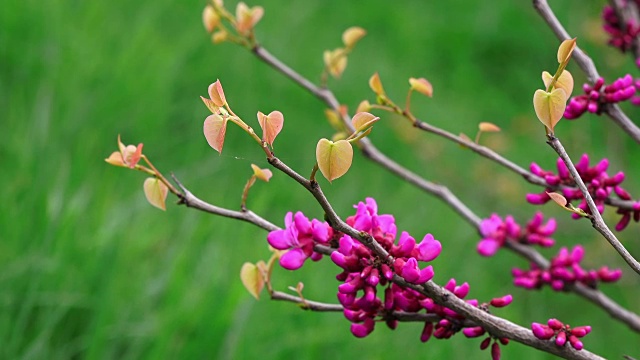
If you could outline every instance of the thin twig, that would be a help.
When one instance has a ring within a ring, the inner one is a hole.
[[[292,302],[300,305],[303,310],[308,310],[320,312],[342,312],[345,308],[340,304],[336,304],[324,303],[301,298],[293,295],[278,291],[273,291],[271,294],[271,299]],[[391,320],[396,320],[402,322],[430,322],[434,323],[440,321],[442,318],[436,314],[419,313],[399,311],[387,312],[385,311],[377,315],[380,316],[386,321]],[[471,327],[477,324],[467,320],[461,324],[465,327]]]
[[[608,104],[603,108],[603,112],[607,114],[611,120],[621,128],[632,138],[638,143],[640,143],[640,128],[634,123],[628,117],[619,107],[617,104]],[[533,0],[533,5],[538,12],[560,41],[563,41],[571,38],[551,9],[546,0]],[[586,75],[588,79],[591,83],[595,83],[600,77],[593,61],[586,53],[576,46],[573,52],[573,58]]]
[[[469,149],[483,157],[488,159],[519,175],[529,183],[547,188],[554,191],[558,190],[567,189],[575,190],[575,187],[564,185],[551,185],[547,183],[545,179],[528,171],[487,147],[478,144],[472,141],[464,139],[454,134],[418,119],[416,119],[413,123],[416,128],[437,135],[454,142]],[[621,209],[630,210],[634,210],[634,205],[637,201],[629,200],[624,200],[617,198],[611,198],[609,197],[605,199],[605,204]]]
[[[236,211],[223,208],[210,204],[198,198],[187,189],[183,185],[174,174],[170,174],[180,189],[182,193],[179,198],[178,204],[182,204],[188,207],[191,207],[202,211],[221,216],[240,220],[251,223],[268,231],[278,230],[279,227],[270,222],[249,210],[243,211]]]
[[[590,219],[594,228],[603,235],[603,236],[614,248],[635,272],[640,274],[640,263],[631,255],[608,227],[602,218],[586,186],[582,180],[578,172],[558,138],[551,134],[549,135],[547,143],[551,146],[562,159],[582,193],[591,213]]]

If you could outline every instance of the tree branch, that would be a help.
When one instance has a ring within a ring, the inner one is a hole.
[[[480,225],[481,219],[475,214],[444,186],[433,184],[401,166],[385,156],[375,148],[369,139],[361,139],[361,150],[367,157],[386,169],[420,189],[430,194],[440,198],[480,233]],[[261,46],[256,46],[252,51],[259,59],[286,76],[322,101],[331,108],[339,113],[339,103],[331,91],[317,86],[283,63]],[[576,294],[584,297],[603,308],[607,312],[617,319],[623,322],[636,331],[640,331],[640,322],[637,315],[631,316],[616,316],[629,312],[611,300],[602,293],[594,289],[600,296],[588,296],[587,292],[581,292],[578,285]],[[507,241],[506,247],[523,257],[545,269],[549,267],[549,261],[532,247]],[[492,150],[477,145],[479,155],[488,154],[492,156]],[[351,127],[349,114],[343,114],[343,122],[347,127]],[[522,175],[521,168],[514,164],[510,168],[514,168],[516,172]],[[304,178],[300,177],[300,181],[307,182]],[[458,138],[451,134],[448,138]],[[441,130],[444,136],[445,131]],[[505,159],[505,163],[509,161]]]
[[[607,104],[604,108],[604,113],[608,115],[610,119],[626,132],[632,138],[638,143],[640,143],[640,128],[628,118],[626,114],[621,110],[617,104]],[[546,0],[533,0],[533,6],[538,12],[560,41],[563,41],[571,38],[557,18],[548,4]],[[587,54],[576,45],[572,57],[587,76],[588,80],[594,84],[600,76],[593,61]]]
[[[558,138],[552,134],[548,136],[548,143],[562,159],[582,193],[591,212],[590,218],[593,226],[614,248],[635,272],[640,274],[640,264],[626,249],[608,227],[602,218],[586,186],[582,180],[578,172]]]
[[[413,289],[431,298],[436,303],[451,309],[480,325],[493,336],[501,338],[508,338],[532,347],[569,359],[601,359],[601,357],[584,350],[578,351],[569,346],[559,347],[550,341],[541,340],[534,336],[531,330],[515,324],[509,321],[492,315],[458,298],[454,294],[430,281],[422,285],[411,284],[395,273],[392,281],[399,285]],[[388,261],[392,260],[386,250],[380,246],[370,234],[356,230],[345,223],[339,218],[322,192],[319,184],[306,180],[274,156],[267,160],[276,168],[289,176],[305,187],[314,197],[326,213],[329,223],[334,230],[347,234],[360,242],[375,253],[379,258]]]

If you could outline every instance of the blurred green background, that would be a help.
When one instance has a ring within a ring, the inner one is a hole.
[[[164,173],[174,172],[194,194],[217,205],[236,209],[252,163],[268,166],[261,151],[239,130],[230,126],[223,156],[210,149],[202,134],[202,122],[208,112],[199,98],[218,77],[234,110],[248,122],[255,122],[255,112],[278,109],[285,114],[285,128],[275,143],[277,154],[293,168],[307,175],[313,164],[315,141],[332,135],[320,102],[241,48],[230,44],[212,45],[200,18],[205,1],[109,1],[7,0],[0,14],[0,122],[4,135],[0,144],[1,188],[0,235],[0,359],[261,359],[380,358],[490,358],[490,353],[478,350],[480,340],[457,336],[447,341],[418,342],[421,324],[401,324],[394,332],[381,325],[366,339],[354,339],[342,314],[302,312],[294,304],[252,299],[239,282],[240,264],[267,258],[266,233],[254,226],[176,206],[170,196],[166,213],[147,205],[142,192],[143,174],[109,166],[102,160],[116,149],[116,136],[121,133],[125,144],[144,142],[144,151]],[[266,15],[257,27],[257,39],[276,56],[316,82],[320,77],[323,50],[340,46],[340,33],[352,24],[364,27],[369,33],[357,46],[342,80],[329,82],[340,100],[352,109],[363,99],[374,100],[366,81],[377,70],[389,95],[402,102],[411,76],[428,78],[434,86],[433,100],[413,96],[414,111],[420,118],[455,133],[474,135],[479,121],[492,121],[504,132],[485,135],[481,141],[525,167],[533,160],[550,169],[557,158],[547,145],[531,105],[532,92],[541,85],[541,70],[554,71],[557,41],[528,2],[414,1],[293,1],[271,0],[249,3],[264,6]],[[523,260],[504,250],[488,260],[475,254],[478,235],[449,208],[357,155],[350,173],[331,184],[320,182],[339,214],[346,217],[353,212],[352,205],[370,195],[377,199],[381,213],[394,213],[399,227],[419,238],[431,231],[444,245],[443,255],[435,262],[436,281],[443,284],[451,277],[471,283],[471,297],[485,300],[512,292],[515,302],[497,313],[524,326],[554,317],[574,325],[592,324],[594,331],[584,340],[586,348],[609,358],[640,354],[639,336],[577,296],[549,291],[527,292],[511,286],[510,267],[527,267]],[[638,279],[585,221],[573,221],[557,206],[533,207],[524,202],[524,193],[540,190],[502,168],[433,135],[418,132],[401,119],[384,114],[370,138],[391,157],[429,180],[445,184],[480,216],[511,213],[523,224],[539,209],[559,219],[558,244],[586,244],[585,267],[622,266],[625,275],[619,283],[601,288],[627,308],[640,312]],[[576,122],[561,122],[556,131],[575,160],[586,150],[596,159],[608,156],[612,173],[627,169],[627,190],[639,197],[638,146],[609,121],[587,115]],[[607,80],[635,70],[630,59],[607,47],[598,16],[604,1],[590,2],[551,2],[569,31],[594,58]],[[280,225],[287,210],[302,210],[310,217],[322,217],[319,206],[289,179],[277,172],[269,184],[257,183],[247,203],[253,211]],[[309,264],[296,273],[276,269],[274,285],[281,290],[302,280],[307,298],[335,303],[337,267],[327,261]],[[503,358],[547,359],[551,357],[515,343],[503,348]],[[640,254],[637,222],[620,235],[633,254]],[[571,64],[578,91],[584,76]],[[613,225],[618,218],[609,210],[606,219]],[[638,111],[625,107],[637,119]]]

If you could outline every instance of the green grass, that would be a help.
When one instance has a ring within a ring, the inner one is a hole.
[[[286,126],[275,143],[278,156],[305,175],[312,166],[316,139],[332,135],[320,102],[237,46],[212,45],[200,22],[204,1],[111,1],[7,0],[0,15],[0,109],[3,139],[0,143],[0,199],[5,207],[0,213],[0,359],[117,359],[392,358],[402,354],[417,358],[489,358],[478,350],[479,341],[458,336],[448,341],[419,342],[420,324],[401,324],[395,332],[380,326],[367,339],[353,339],[341,314],[304,313],[291,304],[251,299],[237,277],[242,262],[268,258],[264,230],[169,204],[166,214],[148,206],[142,193],[143,175],[108,166],[103,160],[115,149],[117,133],[128,143],[144,142],[144,151],[164,173],[174,172],[197,196],[220,206],[237,209],[250,164],[267,165],[260,151],[237,128],[230,128],[222,157],[206,145],[201,128],[207,111],[198,98],[217,77],[222,80],[227,98],[238,115],[253,123],[256,111],[282,110]],[[343,80],[329,82],[339,99],[352,109],[364,98],[372,99],[366,79],[378,70],[388,93],[401,102],[410,76],[426,76],[434,86],[434,99],[413,98],[416,115],[455,133],[474,134],[478,121],[497,123],[504,132],[485,136],[483,141],[524,167],[533,160],[550,169],[556,160],[531,109],[531,94],[541,84],[539,72],[553,69],[557,42],[528,2],[489,3],[461,1],[433,2],[272,1],[261,2],[267,12],[257,29],[259,41],[279,58],[313,80],[319,79],[322,50],[339,46],[342,30],[356,24],[369,31],[350,58]],[[555,316],[575,325],[591,324],[595,331],[584,340],[588,349],[610,358],[640,353],[637,336],[595,307],[570,294],[524,291],[512,288],[509,268],[527,264],[506,251],[489,260],[475,254],[476,233],[447,207],[356,155],[351,172],[323,189],[341,216],[352,214],[351,205],[367,196],[375,196],[382,212],[395,214],[399,227],[418,237],[429,231],[444,243],[443,256],[435,262],[437,283],[453,277],[472,283],[471,295],[482,300],[512,292],[517,301],[498,313],[523,326]],[[538,189],[494,164],[431,135],[418,132],[400,119],[384,115],[370,138],[395,160],[430,180],[445,184],[479,215],[512,213],[523,222],[539,209],[525,204],[524,193]],[[629,191],[639,194],[638,146],[609,121],[588,115],[579,121],[561,123],[556,130],[574,159],[587,150],[596,159],[608,156],[612,171],[627,169]],[[600,66],[607,80],[634,70],[631,61],[607,49],[596,28],[601,4],[557,3],[559,16]],[[248,207],[279,225],[288,210],[303,210],[310,218],[323,216],[308,194],[283,175],[277,173],[270,184],[258,183],[251,191]],[[564,212],[549,205],[543,211],[559,218],[558,242],[567,245],[587,243],[587,264],[625,267],[617,255],[583,222],[570,221]],[[280,290],[303,280],[308,298],[335,303],[334,265],[318,262],[296,272],[275,271],[275,284]],[[626,307],[638,312],[638,278],[625,269],[625,276],[618,286],[603,286],[603,290]],[[503,348],[504,358],[546,359],[550,357],[516,343]],[[620,236],[633,254],[640,254],[635,222]],[[585,79],[572,63],[577,83]]]

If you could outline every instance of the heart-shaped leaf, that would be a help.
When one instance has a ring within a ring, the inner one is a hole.
[[[258,120],[259,124],[263,131],[263,140],[267,143],[273,148],[273,143],[276,137],[282,129],[284,120],[282,112],[277,111],[273,111],[267,115],[260,112],[257,113]]]
[[[412,89],[421,93],[426,96],[431,97],[432,97],[433,93],[433,88],[430,82],[424,78],[410,78],[409,81],[411,88]]]
[[[353,155],[353,150],[351,144],[345,140],[340,140],[333,142],[324,138],[318,142],[316,150],[316,159],[320,170],[324,176],[330,182],[346,173],[351,166]]]
[[[574,39],[570,39],[564,40],[558,48],[557,59],[560,64],[568,62],[572,53],[576,46],[576,38],[572,38]]]
[[[262,290],[264,286],[264,280],[262,275],[260,271],[257,266],[251,263],[246,262],[243,265],[240,272],[241,281],[250,294],[257,299],[259,299],[259,295]]]
[[[353,116],[352,120],[352,124],[356,132],[364,131],[380,118],[372,114],[367,112],[359,112]]]
[[[263,181],[268,182],[272,176],[272,174],[271,170],[267,169],[262,169],[255,165],[256,164],[251,164],[251,166],[254,172],[255,177]]]
[[[572,76],[570,72],[564,69],[562,73],[558,78],[553,88],[562,88],[565,92],[568,99],[570,97],[574,87],[574,81]],[[544,70],[542,74],[542,79],[546,87],[548,87],[553,77],[551,74]]]
[[[162,210],[166,210],[165,202],[168,192],[167,186],[158,179],[154,177],[148,177],[144,182],[143,187],[146,198],[149,203],[154,206]]]
[[[548,128],[552,131],[557,123],[562,117],[566,107],[566,103],[567,99],[566,94],[563,89],[557,88],[549,92],[539,89],[534,94],[533,101],[536,114],[539,120]]]
[[[355,26],[349,28],[342,34],[342,38],[343,42],[347,48],[353,47],[360,39],[366,35],[366,31],[360,27]]]
[[[223,119],[219,114],[215,114],[207,117],[204,122],[203,131],[206,139],[208,143],[212,148],[221,153],[224,144],[224,140],[226,132],[227,119]]]

